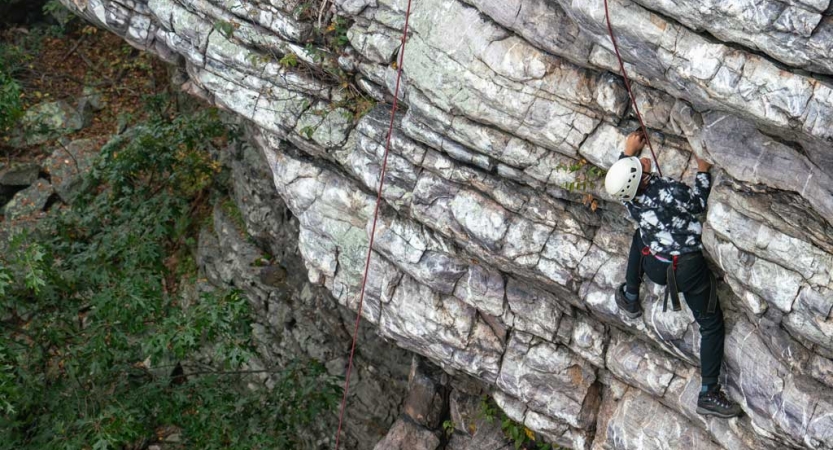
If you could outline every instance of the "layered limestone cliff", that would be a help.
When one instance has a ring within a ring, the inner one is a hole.
[[[507,414],[559,444],[576,449],[833,449],[833,98],[833,6],[829,0],[611,0],[613,25],[665,175],[691,182],[695,169],[692,152],[715,162],[715,184],[705,219],[704,245],[721,279],[719,294],[728,320],[723,382],[746,415],[732,420],[705,419],[693,412],[699,387],[697,327],[689,311],[662,313],[658,289],[648,283],[643,294],[644,317],[631,321],[618,314],[612,292],[623,277],[632,228],[621,206],[609,200],[599,186],[586,186],[599,208],[587,207],[585,193],[563,188],[588,172],[564,169],[583,159],[603,169],[615,162],[625,135],[637,126],[605,30],[603,0],[414,0],[404,61],[403,110],[396,118],[382,210],[363,313],[368,325],[399,346],[424,356],[449,372],[470,375],[491,388]],[[356,309],[389,111],[382,103],[356,122],[342,107],[350,94],[321,72],[323,50],[306,44],[314,26],[301,0],[62,0],[80,14],[188,71],[187,90],[250,120],[254,140],[268,162],[275,189],[300,223],[299,243],[310,281],[325,286],[340,303]],[[337,0],[326,8],[347,19],[349,44],[336,55],[339,65],[365,94],[382,102],[391,100],[406,0]]]

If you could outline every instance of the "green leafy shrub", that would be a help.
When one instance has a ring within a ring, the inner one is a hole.
[[[454,432],[456,425],[452,420],[445,420],[442,424],[442,426],[443,430],[446,435],[447,436],[451,436]]]
[[[232,39],[235,29],[239,28],[239,24],[223,20],[217,20],[214,24],[214,29],[221,33],[226,39]]]
[[[606,171],[589,163],[584,158],[578,161],[569,165],[560,164],[556,166],[556,170],[566,172],[575,176],[574,180],[570,182],[564,182],[562,187],[570,192],[579,192],[583,193],[582,202],[594,212],[598,207],[598,200],[588,191],[596,188],[598,182],[606,176]]]
[[[208,292],[183,300],[181,278],[195,278],[191,253],[198,228],[211,209],[209,200],[221,177],[221,168],[207,150],[234,137],[220,122],[214,110],[171,119],[160,114],[107,144],[72,207],[52,214],[29,232],[18,232],[3,244],[6,248],[0,254],[0,420],[0,447],[26,449],[79,449],[144,448],[174,428],[181,437],[181,445],[188,448],[296,449],[298,435],[321,414],[333,409],[339,397],[339,387],[318,362],[299,362],[284,368],[247,369],[245,364],[253,350],[249,304],[238,291]],[[245,382],[258,373],[272,375],[274,389],[249,389]],[[153,110],[163,111],[158,101],[148,101]]]
[[[347,18],[339,16],[335,16],[325,31],[325,35],[329,35],[328,37],[330,44],[336,48],[342,48],[349,44],[349,40],[347,36],[347,32],[351,24],[351,23]]]
[[[296,55],[292,53],[288,53],[279,60],[280,64],[285,67],[297,67],[299,63]]]
[[[57,23],[57,27],[54,34],[60,35],[66,32],[66,26],[77,17],[69,11],[59,0],[49,0],[44,4],[43,9],[44,14],[53,18]]]
[[[19,83],[7,73],[0,71],[0,131],[6,130],[13,126],[23,115],[23,106],[20,99],[21,91]]]
[[[516,422],[510,418],[501,410],[498,407],[491,398],[484,395],[481,399],[479,417],[492,424],[497,419],[501,425],[501,429],[508,440],[513,443],[516,450],[524,449],[527,450],[557,450],[561,448],[539,440],[534,432],[523,425]]]
[[[590,164],[584,158],[579,161],[568,165],[559,164],[556,168],[556,170],[565,172],[576,175],[576,179],[571,182],[565,182],[563,186],[567,190],[572,191],[576,190],[583,191],[596,188],[596,183],[606,175],[606,171]]]
[[[0,43],[0,134],[7,132],[23,116],[23,105],[21,99],[22,90],[19,82],[16,77],[27,59],[27,55],[22,50],[21,46],[5,43]]]

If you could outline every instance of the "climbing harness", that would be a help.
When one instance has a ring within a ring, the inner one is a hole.
[[[373,219],[366,258],[362,283],[349,360],[343,396],[340,409],[338,429],[336,439],[335,450],[339,450],[339,445],[346,403],[348,397],[350,378],[356,346],[360,321],[362,314],[363,300],[365,292],[378,217],[380,207],[389,152],[398,102],[401,76],[404,63],[404,55],[411,9],[411,0],[408,0],[399,56],[394,94],[389,126],[380,174]]]
[[[623,60],[620,54],[611,23],[608,5],[608,0],[604,0],[606,20],[608,29],[615,53],[619,63],[620,69],[624,79],[626,89],[627,89],[634,110],[640,123],[641,129],[644,135],[660,176],[664,176],[663,175],[645,125],[637,104],[635,97],[631,89],[630,80],[625,69]]]
[[[648,246],[644,246],[641,252],[642,257],[640,260],[639,277],[642,278],[644,271],[643,266],[645,257],[651,256],[662,262],[668,264],[666,271],[666,285],[663,304],[663,312],[667,311],[669,297],[671,298],[672,308],[673,311],[681,311],[681,305],[676,275],[679,265],[699,255],[699,253],[688,253],[681,255],[665,255],[653,253]],[[715,311],[717,306],[716,281],[714,274],[709,270],[709,284],[701,286],[697,290],[691,291],[691,295],[697,295],[701,293],[706,289],[710,289],[709,300],[707,306],[707,313],[712,315]]]

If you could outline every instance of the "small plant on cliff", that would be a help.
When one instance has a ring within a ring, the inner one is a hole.
[[[527,450],[557,450],[561,447],[542,442],[533,431],[509,418],[494,402],[490,397],[484,395],[481,399],[480,406],[480,410],[478,416],[489,423],[493,423],[496,419],[500,422],[502,431],[507,439],[512,442],[516,450],[524,449]]]
[[[298,66],[298,60],[296,55],[292,53],[288,53],[283,57],[279,61],[282,66],[286,67],[293,68]]]
[[[442,426],[444,433],[448,436],[452,435],[453,434],[456,427],[456,424],[451,420],[445,420],[442,424]]]
[[[222,20],[217,20],[214,24],[214,29],[223,35],[227,39],[232,39],[235,30],[239,28],[240,25],[238,23]]]
[[[326,29],[324,34],[328,36],[332,46],[339,48],[345,47],[349,43],[349,39],[347,37],[347,33],[350,23],[345,17],[335,16],[328,27]]]
[[[588,163],[586,159],[582,159],[569,165],[560,164],[556,166],[556,170],[565,172],[576,175],[576,179],[571,182],[565,182],[563,186],[566,189],[571,191],[575,190],[584,191],[595,188],[598,181],[605,176],[606,172],[599,168]]]
[[[571,192],[579,191],[584,193],[582,200],[585,205],[589,207],[594,211],[598,208],[598,201],[587,190],[596,188],[598,182],[606,175],[606,171],[587,162],[584,158],[570,165],[560,164],[556,166],[556,170],[565,172],[575,175],[575,179],[570,182],[564,182],[562,187]]]
[[[253,350],[249,304],[239,291],[216,291],[183,297],[184,287],[196,281],[195,265],[187,262],[200,224],[211,209],[209,200],[222,170],[207,150],[224,145],[233,137],[220,122],[215,111],[204,111],[191,116],[172,118],[161,114],[107,144],[71,208],[55,211],[29,232],[18,232],[0,242],[0,376],[0,447],[26,449],[99,449],[144,448],[177,433],[183,448],[260,448],[297,449],[301,432],[337,403],[339,388],[320,363],[306,362],[251,371],[244,365]],[[247,389],[246,383],[256,383],[255,374],[269,375],[274,388]],[[167,110],[151,100],[156,111]]]

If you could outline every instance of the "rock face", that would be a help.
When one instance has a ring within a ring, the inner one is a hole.
[[[200,234],[197,262],[208,283],[213,286],[234,287],[241,290],[250,302],[256,315],[254,330],[258,359],[248,362],[254,367],[282,366],[291,361],[313,358],[324,363],[332,375],[343,376],[346,369],[355,314],[338,304],[324,288],[310,284],[306,278],[298,248],[298,220],[292,216],[274,189],[268,168],[260,151],[249,146],[230,146],[221,151],[221,161],[231,169],[233,202],[222,202],[214,208],[212,226],[206,226]],[[346,417],[342,439],[345,449],[370,449],[379,441],[398,417],[401,400],[406,394],[411,355],[380,339],[375,329],[366,326],[361,329],[351,382],[349,406],[352,413]],[[304,436],[304,449],[331,448],[338,422],[336,415],[323,415]],[[268,388],[274,381],[267,377],[262,381]]]
[[[625,136],[637,126],[605,31],[603,0],[415,0],[404,60],[403,111],[395,117],[385,188],[362,315],[380,335],[454,373],[467,374],[490,388],[505,413],[560,445],[582,449],[833,449],[833,87],[833,7],[828,0],[705,1],[683,0],[611,0],[612,20],[664,173],[691,183],[695,169],[692,152],[715,162],[715,183],[705,220],[705,248],[721,279],[719,293],[727,319],[724,383],[746,414],[728,421],[697,416],[699,332],[689,311],[661,313],[659,289],[645,285],[642,319],[629,321],[618,313],[612,293],[623,276],[632,228],[621,206],[609,200],[597,183],[581,187],[599,203],[595,211],[584,204],[584,193],[564,188],[591,175],[566,169],[582,160],[605,169],[616,160]],[[340,304],[356,310],[389,117],[388,106],[380,105],[358,120],[345,115],[344,104],[356,100],[335,82],[314,76],[328,50],[304,46],[314,29],[295,0],[64,0],[67,7],[188,71],[188,91],[248,119],[253,140],[265,157],[275,189],[298,222],[298,242],[310,282],[324,286]],[[368,98],[392,99],[406,0],[334,0],[331,9],[348,20],[347,45],[333,58]],[[396,436],[411,439],[425,431],[411,420],[397,422]]]

